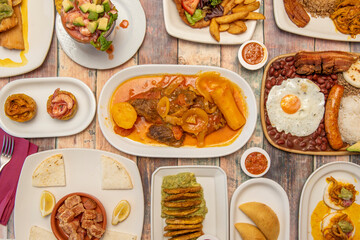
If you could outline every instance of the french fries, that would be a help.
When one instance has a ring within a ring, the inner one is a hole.
[[[260,8],[260,2],[257,0],[223,0],[221,4],[224,9],[223,16],[212,18],[210,24],[209,30],[211,35],[216,41],[220,42],[220,32],[227,32],[231,34],[239,34],[243,33],[247,30],[246,21],[249,20],[264,20],[265,16],[262,14],[254,11]]]

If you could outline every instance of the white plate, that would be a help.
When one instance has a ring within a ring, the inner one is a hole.
[[[144,200],[142,184],[137,165],[132,161],[122,156],[107,152],[90,149],[58,149],[41,152],[27,157],[23,166],[18,185],[15,202],[14,217],[15,235],[16,239],[29,239],[29,235],[31,226],[36,225],[51,231],[50,216],[42,217],[40,213],[39,206],[40,196],[43,190],[47,190],[54,194],[57,201],[68,193],[77,192],[82,192],[90,194],[99,199],[104,206],[107,217],[107,229],[111,230],[131,233],[137,235],[137,239],[141,239],[144,216]],[[48,157],[59,153],[63,154],[65,166],[66,178],[66,187],[50,187],[42,188],[32,187],[31,181],[33,171],[40,162]],[[130,190],[101,190],[101,155],[109,156],[121,162],[130,174],[134,188]],[[131,212],[128,218],[123,222],[115,226],[111,225],[111,219],[113,210],[120,200],[127,200],[131,206]]]
[[[118,18],[116,22],[115,35],[113,41],[114,50],[113,53],[114,58],[109,60],[109,55],[105,52],[96,50],[92,45],[79,43],[72,39],[67,33],[62,24],[60,15],[57,13],[56,20],[56,35],[65,53],[75,62],[85,67],[93,69],[108,69],[113,68],[122,64],[131,58],[137,51],[141,45],[145,36],[146,22],[145,14],[139,0],[112,0],[112,2],[118,10]],[[127,20],[129,24],[128,28],[121,28],[117,29],[122,20]]]
[[[155,170],[152,175],[151,194],[151,240],[164,240],[169,238],[163,237],[165,224],[165,220],[161,218],[161,188],[163,177],[169,175],[174,175],[183,172],[191,172],[195,174],[197,182],[201,184],[203,188],[204,196],[208,210],[203,223],[203,233],[213,235],[222,240],[229,240],[228,227],[228,207],[227,184],[227,179],[226,174],[220,167],[214,166],[175,166],[173,167],[161,167]]]
[[[0,72],[0,77],[8,77],[23,74],[39,67],[44,61],[51,43],[54,25],[54,1],[44,0],[23,0],[25,5],[27,1],[28,13],[27,11],[28,16],[27,20],[22,15],[23,25],[26,20],[28,23],[28,33],[29,51],[25,56],[28,61],[26,65],[18,67],[3,67],[0,62],[1,71]],[[0,59],[8,58],[15,62],[21,62],[19,50],[11,50],[1,47],[0,48]]]
[[[240,240],[242,239],[237,231],[234,226],[235,223],[242,222],[254,224],[238,207],[240,205],[247,202],[260,202],[265,204],[271,208],[276,214],[279,220],[280,224],[280,233],[278,239],[290,239],[290,213],[288,196],[284,190],[279,184],[272,180],[265,178],[258,178],[249,180],[239,186],[234,193],[231,200],[230,213],[230,240]]]
[[[226,32],[220,32],[220,43],[214,40],[209,31],[209,27],[201,28],[192,28],[183,22],[179,15],[175,4],[173,0],[163,0],[164,18],[166,30],[168,34],[174,37],[194,42],[206,43],[211,44],[240,44],[248,40],[250,40],[255,30],[256,24],[256,20],[252,20],[246,21],[247,30],[244,33],[236,35],[230,34]],[[254,11],[259,13],[259,10]]]
[[[310,240],[313,239],[311,232],[311,215],[315,208],[318,203],[323,200],[323,196],[324,190],[327,184],[326,178],[332,176],[336,179],[339,178],[345,180],[347,180],[353,184],[354,184],[356,189],[360,189],[360,166],[356,164],[348,162],[334,162],[326,164],[319,168],[311,174],[304,185],[301,195],[299,209],[299,239],[306,239]],[[360,204],[360,200],[358,196],[355,203]]]
[[[115,148],[132,155],[151,157],[168,157],[191,158],[203,158],[223,156],[233,153],[245,145],[251,136],[255,128],[257,116],[257,107],[255,97],[251,88],[247,82],[240,76],[234,72],[223,68],[207,66],[177,65],[137,65],[139,66],[130,67],[118,72],[109,79],[104,86],[99,97],[98,112],[98,118],[101,130],[106,138]],[[241,133],[233,143],[227,146],[198,148],[194,147],[182,147],[178,148],[165,146],[152,146],[133,141],[125,137],[122,137],[114,132],[109,109],[109,102],[114,91],[120,84],[130,78],[142,75],[164,74],[165,73],[174,74],[178,73],[185,74],[196,74],[201,71],[216,71],[236,84],[242,89],[248,106],[249,115],[245,125]]]
[[[338,31],[335,26],[333,22],[329,17],[323,18],[315,18],[310,16],[311,20],[304,28],[300,28],[295,25],[289,18],[286,12],[284,7],[283,0],[273,0],[274,10],[274,15],[277,26],[282,30],[300,35],[317,38],[333,40],[342,41],[356,42],[360,42],[360,38],[359,34],[356,38],[352,38],[348,35],[343,34]]]
[[[72,135],[82,131],[90,124],[94,117],[96,109],[96,101],[93,93],[87,85],[78,79],[65,77],[50,77],[48,78],[37,78],[21,79],[13,81],[5,85],[0,91],[0,102],[2,103],[0,106],[0,125],[8,134],[19,137],[28,138],[34,138],[51,137]],[[57,88],[71,92],[76,97],[78,104],[78,109],[75,115],[71,120],[63,121],[51,118],[47,111],[46,106],[48,98]],[[21,123],[12,120],[5,115],[4,108],[4,104],[8,96],[18,93],[23,93],[33,98],[37,105],[37,112],[35,117],[30,121]]]

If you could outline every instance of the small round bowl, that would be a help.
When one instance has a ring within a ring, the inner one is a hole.
[[[212,235],[203,235],[198,238],[196,239],[199,240],[220,240],[218,238]]]
[[[60,221],[56,218],[57,212],[59,208],[69,196],[78,195],[81,197],[82,202],[83,202],[88,199],[90,199],[96,202],[97,206],[95,210],[103,215],[103,221],[99,223],[101,224],[103,229],[106,229],[107,220],[106,216],[106,212],[104,207],[100,201],[95,197],[89,194],[80,192],[74,192],[76,193],[71,193],[67,195],[66,195],[59,200],[54,207],[53,211],[51,215],[51,228],[55,236],[58,240],[66,240],[68,239],[68,235],[64,233],[64,232],[59,225]]]
[[[264,149],[257,147],[253,147],[248,149],[243,153],[243,154],[241,158],[241,168],[245,174],[249,176],[250,177],[260,177],[264,175],[268,172],[269,169],[271,164],[271,160],[268,154]],[[259,152],[263,154],[266,158],[267,160],[267,167],[262,173],[258,174],[253,174],[248,171],[245,166],[245,161],[248,155],[254,152]]]
[[[238,58],[242,66],[249,70],[257,70],[263,67],[267,61],[268,59],[268,51],[265,45],[262,43],[258,41],[254,40],[250,40],[243,43],[239,49],[238,54]],[[246,45],[250,43],[256,43],[260,44],[263,48],[264,52],[264,56],[261,62],[257,64],[250,64],[245,61],[242,55],[243,50]]]

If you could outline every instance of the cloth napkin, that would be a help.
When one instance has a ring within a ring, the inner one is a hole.
[[[0,173],[0,224],[6,225],[10,217],[14,207],[17,185],[21,171],[24,161],[27,156],[37,152],[38,148],[35,144],[30,143],[28,140],[20,138],[14,137],[14,149],[12,158],[10,162],[4,167]],[[4,136],[6,133],[0,128],[0,148],[2,145]]]

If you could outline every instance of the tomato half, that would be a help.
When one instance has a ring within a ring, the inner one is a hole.
[[[193,15],[200,0],[183,0],[181,1],[183,9],[186,11],[191,15]]]

